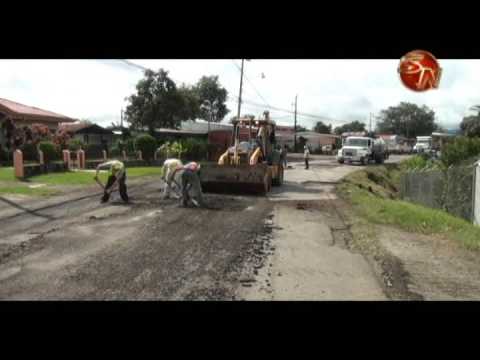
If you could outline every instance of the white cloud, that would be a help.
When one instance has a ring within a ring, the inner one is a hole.
[[[272,106],[293,110],[294,95],[298,94],[298,110],[303,113],[316,114],[337,120],[333,125],[356,119],[366,122],[370,112],[378,113],[381,109],[406,101],[429,106],[436,112],[438,120],[444,126],[457,126],[472,105],[480,104],[480,94],[477,87],[480,82],[480,60],[440,60],[443,71],[440,89],[422,93],[416,93],[408,90],[401,84],[397,72],[398,60],[253,60],[245,63],[244,99],[261,104],[267,103]],[[77,118],[89,118],[105,125],[119,119],[120,109],[126,105],[124,98],[135,92],[135,84],[142,76],[142,70],[117,60],[0,60],[0,97],[43,108]],[[177,82],[194,83],[203,75],[219,75],[220,82],[226,87],[231,97],[238,97],[239,71],[232,60],[203,60],[131,60],[131,62],[157,70],[161,67],[169,71],[170,76]],[[271,115],[281,123],[293,125],[293,114],[272,110]],[[264,108],[243,103],[242,113],[262,114]],[[312,126],[317,120],[299,115],[298,121],[301,125]],[[231,112],[227,117],[236,115],[236,101],[228,101]]]

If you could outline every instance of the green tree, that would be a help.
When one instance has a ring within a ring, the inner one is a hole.
[[[200,105],[200,101],[198,93],[196,87],[188,86],[183,84],[177,89],[183,99],[184,102],[184,106],[181,111],[183,120],[194,120],[197,118],[201,117]]]
[[[60,153],[60,148],[52,142],[48,141],[43,141],[39,143],[38,148],[42,151],[44,155],[44,159],[45,163],[49,163],[53,161],[59,160],[61,158]]]
[[[129,104],[125,111],[125,119],[133,128],[142,129],[147,128],[150,134],[153,134],[155,128],[161,127],[178,129],[186,112],[186,102],[182,94],[178,89],[174,81],[168,77],[168,72],[162,69],[157,72],[146,70],[144,74],[144,78],[137,83],[136,89],[136,93],[127,98]]]
[[[304,147],[307,143],[307,139],[302,136],[301,136],[298,138],[297,149],[300,149],[300,151],[303,151]]]
[[[230,112],[225,103],[228,94],[226,89],[222,87],[218,80],[218,76],[204,76],[195,84],[195,89],[199,103],[199,118],[209,121],[215,122],[219,122]]]
[[[329,125],[328,126],[321,121],[318,121],[315,125],[313,130],[318,133],[325,134],[330,134],[332,131],[332,127],[333,126]]]
[[[459,165],[461,162],[469,160],[473,161],[477,161],[480,154],[480,138],[476,137],[475,138],[467,137],[458,137],[452,142],[447,144],[442,151],[441,156],[441,161],[444,166],[448,167],[452,165]]]
[[[476,115],[474,116],[468,116],[463,118],[460,127],[462,131],[462,134],[469,137],[480,137],[480,116]]]
[[[439,125],[435,122],[435,112],[424,105],[420,107],[414,103],[402,102],[397,106],[393,106],[381,111],[380,120],[377,124],[376,129],[376,133],[387,133],[405,136],[408,138],[413,138],[419,136],[427,136],[436,130],[440,129]]]
[[[463,135],[470,137],[480,137],[480,105],[476,105],[471,108],[471,109],[477,111],[476,115],[464,117],[460,125],[460,129],[462,130]]]
[[[340,135],[345,132],[359,132],[366,131],[364,123],[358,121],[354,121],[352,122],[351,122],[335,128],[334,131],[335,134]]]
[[[155,152],[157,148],[157,142],[155,138],[149,135],[145,134],[146,135],[141,135],[136,138],[135,141],[135,145],[136,149],[140,150],[142,153],[143,158],[148,161],[152,160],[154,157]]]

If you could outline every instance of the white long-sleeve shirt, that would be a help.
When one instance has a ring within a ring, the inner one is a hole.
[[[170,184],[173,179],[174,174],[176,169],[183,167],[183,163],[179,159],[171,158],[173,159],[168,159],[164,161],[163,168],[163,174],[164,178],[168,185],[169,184]]]
[[[307,147],[304,151],[304,159],[308,159],[310,154],[309,150]]]

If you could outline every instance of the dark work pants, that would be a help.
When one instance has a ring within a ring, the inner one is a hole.
[[[193,193],[200,206],[205,207],[203,200],[200,180],[198,174],[192,171],[184,170],[181,177],[182,179],[182,205],[187,206],[190,199],[189,192],[190,185],[193,190]]]
[[[119,192],[121,197],[123,201],[128,202],[129,198],[127,193],[126,178],[126,173],[119,181]],[[103,196],[102,198],[102,202],[106,202],[110,199],[110,194],[106,191],[111,188],[117,178],[114,176],[109,176],[107,183],[105,187],[105,191]]]
[[[309,169],[309,159],[307,158],[305,158],[305,169]]]

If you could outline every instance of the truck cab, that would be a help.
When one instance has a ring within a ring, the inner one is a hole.
[[[385,144],[382,140],[378,140],[368,137],[360,137],[353,136],[345,138],[342,147],[337,154],[337,161],[340,163],[349,162],[347,163],[359,162],[365,165],[369,163],[369,161],[374,160],[378,163],[383,163],[387,156],[385,149]]]
[[[416,153],[420,153],[424,152],[426,153],[431,151],[432,147],[432,137],[430,136],[418,136],[416,142],[416,143],[413,148],[413,152]]]

